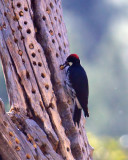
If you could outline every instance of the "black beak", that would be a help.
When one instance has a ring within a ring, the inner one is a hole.
[[[69,62],[66,61],[63,65],[60,65],[60,69],[62,70],[68,66],[69,66]]]

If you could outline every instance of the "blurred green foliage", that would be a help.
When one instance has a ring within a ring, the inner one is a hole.
[[[89,142],[94,148],[93,159],[96,160],[128,160],[128,152],[122,148],[121,147],[118,141],[118,139],[111,137],[105,137],[99,136],[101,137],[96,136],[91,133],[89,133],[87,134],[89,141]]]
[[[5,110],[8,111],[9,111],[9,105],[7,93],[6,88],[4,77],[1,65],[1,62],[0,65],[0,97],[3,101],[5,105]]]

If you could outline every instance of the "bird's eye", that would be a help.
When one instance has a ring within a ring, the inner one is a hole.
[[[69,62],[69,66],[70,66],[74,63],[71,62]]]

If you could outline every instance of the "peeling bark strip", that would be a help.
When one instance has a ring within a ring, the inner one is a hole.
[[[72,118],[73,103],[71,98],[69,96],[64,84],[65,73],[60,72],[59,67],[64,61],[69,54],[69,47],[66,29],[63,21],[62,14],[61,1],[59,0],[0,0],[0,55],[3,67],[11,108],[9,114],[5,113],[2,101],[0,101],[0,157],[4,160],[34,159],[37,160],[75,160],[92,160],[92,149],[88,142],[85,131],[85,121],[84,117],[82,118],[80,128],[75,127]]]

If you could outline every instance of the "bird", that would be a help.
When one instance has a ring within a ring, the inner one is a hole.
[[[72,95],[73,100],[74,98],[75,103],[75,107],[74,111],[73,120],[75,125],[77,124],[79,128],[79,124],[80,122],[82,109],[83,109],[85,118],[86,117],[89,117],[88,104],[89,91],[88,78],[86,73],[84,69],[81,65],[80,63],[80,59],[78,55],[76,54],[72,54],[68,56],[64,64],[60,65],[60,69],[62,70],[68,66],[67,73],[66,71],[66,76],[67,78],[65,82],[68,87],[68,89]]]

